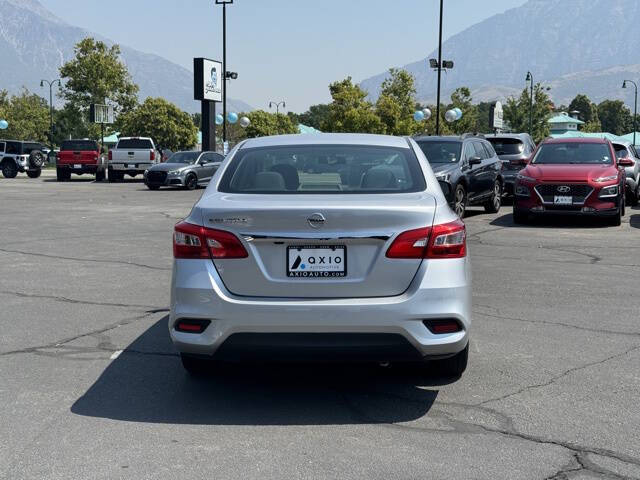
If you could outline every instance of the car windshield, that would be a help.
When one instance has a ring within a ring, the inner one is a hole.
[[[513,138],[509,138],[487,137],[486,139],[492,144],[495,150],[498,155],[518,155],[524,152],[524,146],[523,142],[517,139]]]
[[[411,149],[377,146],[307,145],[241,149],[235,155],[222,180],[220,191],[234,193],[305,194],[394,193],[422,191],[427,187],[418,161]]]
[[[601,143],[592,143],[566,142],[561,143],[551,143],[542,145],[539,149],[531,163],[534,164],[612,164],[612,160],[610,150],[607,144]]]
[[[89,140],[68,140],[62,142],[61,146],[61,150],[72,151],[97,151],[98,147],[97,142]]]
[[[117,145],[117,149],[152,149],[153,147],[151,141],[147,139],[137,139],[131,138],[133,139],[121,139]]]
[[[455,163],[460,160],[461,148],[461,142],[443,141],[421,141],[423,142],[418,142],[418,144],[430,163]]]
[[[177,152],[172,155],[166,163],[174,163],[193,164],[198,158],[201,152],[197,152]]]

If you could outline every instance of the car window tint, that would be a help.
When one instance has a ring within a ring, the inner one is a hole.
[[[525,144],[521,141],[517,139],[512,138],[490,137],[486,140],[491,144],[492,144],[495,150],[498,155],[517,155],[522,153],[525,149]]]
[[[20,150],[21,150],[19,142],[7,142],[6,147],[6,152],[4,153],[15,154],[20,154]]]
[[[61,146],[61,150],[84,151],[98,151],[98,146],[97,142],[89,140],[68,140],[62,142]]]
[[[467,161],[472,157],[476,156],[475,150],[470,142],[464,145],[463,156],[463,158]]]
[[[474,157],[475,156],[479,157],[483,159],[487,158],[487,154],[482,145],[480,142],[472,142],[473,147],[475,151]]]
[[[202,156],[201,163],[208,162],[220,162],[223,160],[223,156],[216,153],[207,153]]]
[[[0,152],[4,152],[5,148],[5,144],[4,142],[0,142]]]
[[[550,143],[541,145],[532,161],[533,164],[612,164],[611,152],[608,145],[603,143],[561,142],[563,143]]]
[[[239,150],[234,157],[222,180],[220,191],[234,193],[307,194],[392,193],[424,191],[426,185],[418,159],[411,149],[378,146],[328,145],[298,145],[292,146],[253,148]]]
[[[418,142],[418,144],[430,163],[456,163],[460,160],[461,142],[428,140],[430,141],[424,141]]]
[[[123,139],[118,142],[116,149],[152,149],[153,147],[152,142],[147,139]]]
[[[487,156],[486,158],[493,158],[496,154],[496,153],[492,146],[489,142],[483,142],[482,144],[486,152]]]

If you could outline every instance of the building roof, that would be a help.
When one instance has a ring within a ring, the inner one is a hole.
[[[552,138],[566,139],[573,138],[595,138],[606,139],[612,141],[620,141],[625,139],[607,132],[601,132],[589,133],[578,131],[569,131],[560,134],[554,133],[550,133]]]
[[[576,118],[571,117],[567,112],[563,112],[558,115],[554,116],[547,120],[547,123],[551,124],[555,124],[574,123],[579,125],[586,123]]]
[[[321,131],[313,127],[301,124],[299,124],[298,127],[298,132],[301,134],[309,134],[322,133]]]
[[[634,139],[634,132],[631,132],[620,137],[618,138],[620,138],[633,143]],[[635,138],[637,144],[640,145],[640,132],[635,132],[636,133]]]

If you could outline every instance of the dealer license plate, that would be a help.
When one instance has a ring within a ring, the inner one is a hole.
[[[573,201],[572,196],[554,196],[554,204],[559,205],[572,205]]]
[[[346,246],[342,245],[324,245],[320,246],[308,245],[302,246],[287,246],[287,277],[310,278],[335,277],[345,277],[347,273],[346,260]]]
[[[76,169],[81,169],[82,167],[82,165],[80,164],[75,164],[72,166]]]
[[[135,169],[136,167],[136,165],[134,164],[127,164],[127,168],[131,169]]]

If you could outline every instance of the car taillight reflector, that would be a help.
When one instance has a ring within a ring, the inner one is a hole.
[[[402,258],[406,259],[427,258],[461,258],[466,256],[466,231],[464,223],[460,219],[444,224],[435,225],[431,228],[426,227],[401,233],[394,241],[387,251],[386,256],[389,258]]]
[[[454,333],[462,330],[462,328],[457,320],[453,319],[434,319],[430,320],[424,320],[423,323],[432,333],[437,334]]]
[[[155,153],[152,149],[150,152],[150,160],[153,161],[155,160]]]
[[[202,227],[185,222],[180,222],[174,228],[174,237],[173,244],[174,258],[203,259],[213,258],[222,259],[244,258],[248,257],[248,253],[238,238],[233,234],[229,232]]]
[[[211,321],[207,319],[181,319],[176,322],[175,326],[175,330],[180,332],[193,333],[201,333],[210,325]]]

